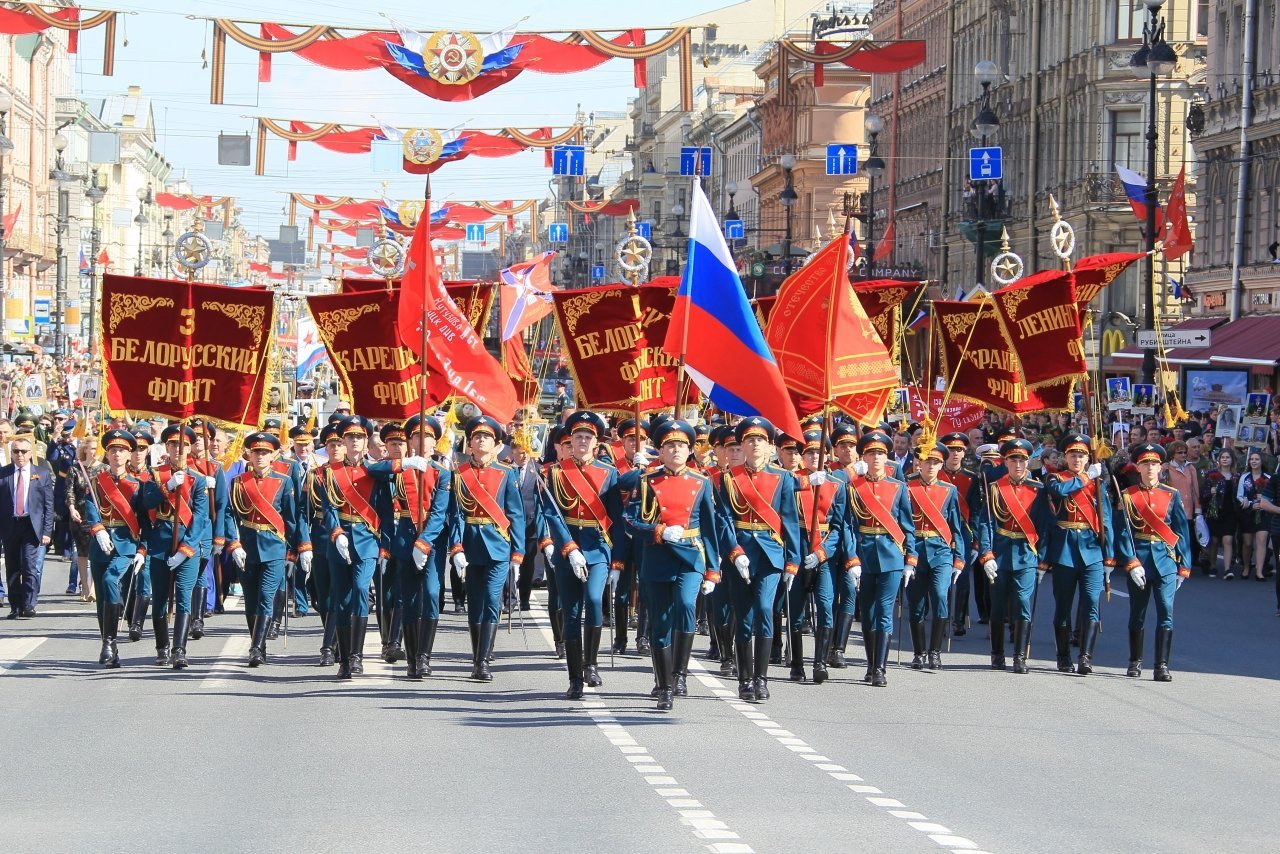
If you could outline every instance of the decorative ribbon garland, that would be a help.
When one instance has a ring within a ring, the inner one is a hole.
[[[80,7],[57,7],[57,12],[48,12],[39,5],[27,2],[11,2],[0,8],[0,33],[19,34],[32,31],[33,25],[44,24],[39,29],[52,27],[68,32],[68,54],[78,54],[79,32],[106,25],[102,75],[113,76],[114,64],[117,11],[87,9]],[[80,19],[80,13],[91,11],[98,13],[87,19]],[[24,16],[35,20],[23,21]],[[13,24],[17,27],[6,27],[5,24]]]

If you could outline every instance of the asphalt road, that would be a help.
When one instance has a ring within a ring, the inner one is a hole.
[[[1082,679],[1053,670],[1047,581],[1027,677],[987,670],[985,626],[957,639],[939,674],[891,666],[887,690],[863,686],[861,660],[823,686],[788,684],[784,667],[773,668],[772,700],[758,706],[738,703],[735,686],[700,668],[672,714],[653,711],[647,660],[602,655],[604,686],[579,703],[561,699],[567,677],[552,656],[545,610],[525,614],[525,632],[500,633],[494,682],[472,683],[464,618],[445,616],[429,680],[413,684],[376,658],[377,631],[369,629],[365,677],[341,684],[317,665],[319,618],[295,620],[287,646],[276,641],[266,668],[246,669],[247,638],[241,613],[211,618],[205,639],[188,644],[192,667],[182,672],[154,667],[152,638],[121,644],[122,670],[101,670],[92,607],[61,594],[64,564],[50,560],[38,617],[0,623],[0,699],[5,731],[0,816],[5,852],[430,850],[437,851],[783,852],[800,851],[1178,852],[1276,850],[1280,824],[1274,805],[1280,702],[1280,625],[1271,584],[1193,578],[1178,595],[1172,684],[1151,682],[1149,650],[1142,680],[1125,679],[1127,598],[1116,596],[1106,605],[1094,676]]]

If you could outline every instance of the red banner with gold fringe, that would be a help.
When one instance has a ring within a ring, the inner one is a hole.
[[[996,316],[1018,362],[1023,381],[1030,389],[1079,379],[1087,371],[1083,350],[1081,319],[1074,286],[1070,274],[1063,271],[1048,270],[1035,273],[995,292],[993,302]]]

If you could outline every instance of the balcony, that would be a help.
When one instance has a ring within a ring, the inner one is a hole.
[[[655,138],[655,131],[653,123],[643,123],[640,130],[639,139],[642,142],[646,140],[651,140]]]

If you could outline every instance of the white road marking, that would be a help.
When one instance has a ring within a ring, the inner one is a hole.
[[[22,637],[20,638],[0,638],[0,674],[5,672],[24,659],[48,639],[44,637]]]

